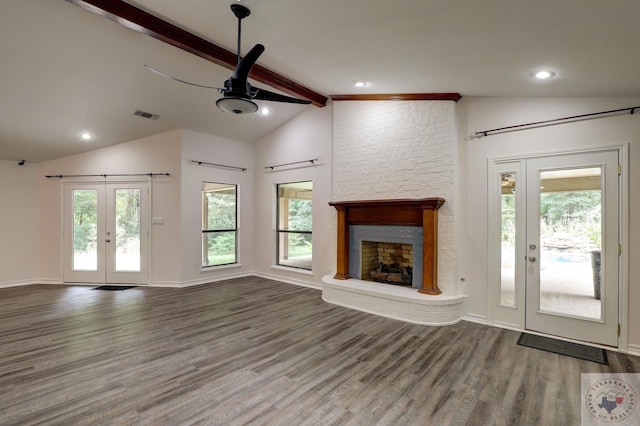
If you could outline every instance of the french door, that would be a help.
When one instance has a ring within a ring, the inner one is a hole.
[[[148,221],[148,182],[113,182],[111,183],[67,183],[64,187],[64,264],[63,273],[65,282],[91,283],[148,284]]]
[[[501,271],[494,275],[496,303],[494,312],[496,321],[518,326],[528,330],[583,341],[612,346],[618,346],[619,256],[619,155],[617,150],[535,157],[497,164],[493,168],[493,181],[495,198],[493,206],[499,238],[493,245],[495,255],[492,261]]]

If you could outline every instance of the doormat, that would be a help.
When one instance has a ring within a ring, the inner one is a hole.
[[[517,343],[519,345],[532,348],[589,361],[604,365],[609,365],[607,357],[606,350],[599,348],[589,346],[550,338],[526,333],[522,333]]]
[[[136,286],[124,286],[108,285],[104,285],[92,289],[94,290],[98,290],[115,291],[126,290],[128,289],[138,287]]]

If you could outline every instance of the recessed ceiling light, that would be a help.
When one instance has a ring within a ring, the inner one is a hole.
[[[542,70],[535,73],[535,77],[542,80],[548,79],[554,76],[555,74],[554,72],[545,70]]]
[[[363,81],[354,81],[354,86],[360,88],[365,87],[369,84],[367,82]]]
[[[93,139],[93,135],[87,132],[83,132],[80,136],[82,140],[88,141],[92,139]]]
[[[270,111],[268,107],[263,107],[260,109],[260,113],[265,116],[270,114]]]

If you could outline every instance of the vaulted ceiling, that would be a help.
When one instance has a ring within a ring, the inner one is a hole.
[[[259,42],[267,48],[257,65],[322,97],[338,95],[458,92],[463,96],[640,96],[640,58],[636,53],[636,31],[640,2],[588,0],[517,2],[510,0],[404,0],[400,1],[288,0],[241,0],[252,12],[243,22],[242,53]],[[231,70],[137,30],[87,9],[87,5],[101,3],[130,5],[234,53],[237,21],[229,9],[232,0],[140,0],[136,1],[6,0],[0,18],[0,160],[39,162],[123,142],[177,128],[187,128],[239,141],[254,142],[311,106],[259,102],[272,110],[269,115],[232,116],[215,107],[218,92],[168,80],[144,69],[145,63],[179,78],[218,87],[229,77]],[[531,75],[542,68],[555,72],[553,79],[538,82]],[[155,121],[134,114],[137,110],[159,115]],[[270,86],[253,79],[252,83],[276,91],[287,87]],[[79,135],[88,130],[95,138],[84,143]],[[356,79],[369,82],[365,88],[353,87]]]

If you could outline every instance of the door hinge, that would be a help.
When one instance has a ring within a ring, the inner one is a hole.
[[[621,333],[621,327],[619,323],[617,326],[617,333],[619,337]]]
[[[618,164],[617,169],[618,176],[619,174],[620,176],[622,171],[621,164]]]

